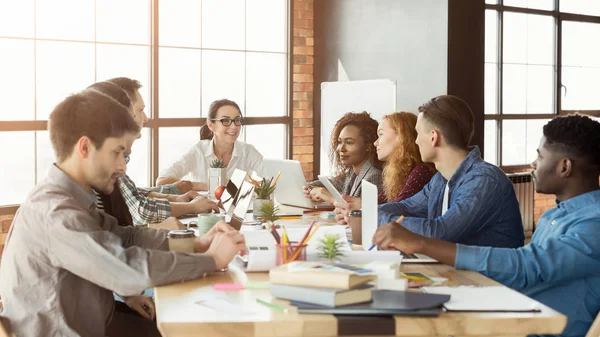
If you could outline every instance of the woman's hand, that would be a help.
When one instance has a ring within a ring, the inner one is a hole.
[[[122,297],[124,301],[129,307],[137,312],[142,316],[150,320],[154,320],[155,316],[155,307],[154,302],[152,298],[148,296],[142,296],[138,296]]]

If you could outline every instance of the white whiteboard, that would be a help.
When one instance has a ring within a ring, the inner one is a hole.
[[[396,82],[388,79],[382,80],[345,81],[341,82],[323,82],[321,85],[321,111],[320,152],[320,175],[329,175],[331,171],[331,167],[328,156],[330,144],[330,138],[334,125],[341,116],[348,112],[357,112],[366,111],[370,113],[372,117],[379,122],[383,116],[392,113],[396,111]]]

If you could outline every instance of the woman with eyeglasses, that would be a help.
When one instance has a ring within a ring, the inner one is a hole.
[[[264,171],[262,163],[263,156],[258,152],[254,146],[238,140],[243,123],[243,118],[239,106],[233,101],[226,99],[222,99],[213,102],[210,106],[207,121],[200,131],[200,141],[191,148],[178,160],[162,172],[157,180],[157,185],[168,184],[177,181],[190,173],[195,190],[208,190],[208,170],[212,162],[217,159],[222,160],[227,168],[227,178],[231,177],[235,169],[240,169],[250,173],[254,171],[261,175]]]

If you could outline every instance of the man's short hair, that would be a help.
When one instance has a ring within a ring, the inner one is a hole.
[[[106,81],[114,84],[118,86],[126,92],[129,96],[132,102],[136,102],[136,93],[142,86],[140,82],[136,80],[125,77],[116,77],[118,78],[113,78]]]
[[[563,152],[571,156],[573,161],[582,159],[586,162],[581,169],[588,170],[592,173],[597,175],[600,170],[600,123],[586,116],[577,114],[573,114],[554,118],[543,127],[543,134],[546,139],[545,147],[551,150]]]
[[[448,145],[461,149],[467,149],[469,145],[474,132],[474,116],[472,111],[467,103],[458,97],[450,95],[440,95],[428,101],[418,108],[419,111],[423,116],[443,137]]]
[[[86,90],[80,93],[69,96],[55,107],[49,118],[49,129],[50,137],[58,162],[62,162],[70,156],[75,145],[81,137],[86,136],[90,138],[96,148],[100,149],[108,137],[121,137],[128,133],[135,134],[140,133],[140,128],[126,108],[115,100],[101,93],[90,90]]]
[[[131,109],[132,107],[132,101],[129,95],[122,88],[115,84],[107,81],[97,82],[87,87],[86,90],[94,90],[106,95],[114,99],[126,107],[126,108]]]

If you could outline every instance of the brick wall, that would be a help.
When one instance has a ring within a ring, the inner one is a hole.
[[[0,216],[0,224],[1,228],[0,237],[0,256],[1,258],[3,252],[4,246],[6,239],[7,234],[11,226],[14,215],[2,215],[4,216]]]
[[[538,220],[545,211],[555,207],[556,205],[555,199],[555,195],[535,193],[534,206],[534,224],[537,225]]]
[[[314,13],[313,0],[293,0],[293,16],[292,23],[293,35],[292,54],[293,76],[292,82],[293,88],[293,142],[293,159],[300,161],[307,180],[314,180],[314,131],[313,108],[313,96],[314,84],[313,80],[314,66]]]

